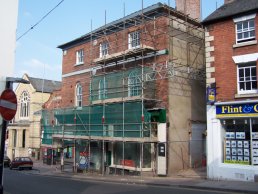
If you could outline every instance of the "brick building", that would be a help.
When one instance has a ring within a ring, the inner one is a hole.
[[[205,19],[203,23],[206,29],[205,35],[206,55],[206,74],[207,80],[209,105],[207,105],[207,116],[208,134],[207,138],[208,144],[208,177],[215,179],[230,179],[250,181],[254,181],[258,173],[258,113],[257,105],[258,101],[257,88],[257,65],[258,51],[257,40],[258,34],[257,30],[258,24],[258,19],[257,15],[258,9],[258,0],[231,0],[225,2],[223,5]]]
[[[60,94],[59,108],[55,107],[51,100],[46,104],[46,109],[43,115],[43,150],[47,151],[47,145],[51,145],[55,151],[57,160],[60,155],[61,162],[65,152],[73,158],[73,167],[79,170],[89,170],[101,173],[133,174],[150,173],[161,175],[167,175],[182,169],[201,166],[205,149],[202,133],[205,129],[205,96],[204,71],[204,32],[199,22],[183,13],[163,4],[158,3],[100,27],[74,40],[58,46],[63,52],[62,87],[58,94],[53,93],[54,96]]]

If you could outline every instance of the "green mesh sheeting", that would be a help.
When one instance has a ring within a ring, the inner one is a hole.
[[[142,102],[127,102],[123,103],[117,103],[101,105],[96,105],[84,107],[81,109],[56,109],[52,111],[54,112],[43,111],[42,120],[43,135],[42,144],[52,144],[52,135],[57,134],[83,136],[93,136],[116,137],[149,137],[151,132],[150,118],[151,114],[146,111],[148,110],[143,109],[144,121],[142,123]]]
[[[132,96],[137,96],[141,95],[142,91],[141,77],[142,73],[142,68],[135,68],[124,71],[118,72],[117,72],[99,76],[95,76],[92,78],[90,96],[90,100],[93,101],[107,99]],[[144,67],[143,70],[143,74],[149,73],[153,70],[149,67]]]

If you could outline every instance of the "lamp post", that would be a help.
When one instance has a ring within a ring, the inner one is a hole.
[[[1,137],[0,155],[0,188],[0,194],[3,194],[3,177],[4,159],[5,141],[6,132],[8,124],[8,120],[3,119],[2,124]],[[16,78],[8,77],[6,78],[6,82],[5,89],[13,90],[13,83],[18,83],[29,84],[30,82],[26,80],[20,78]]]

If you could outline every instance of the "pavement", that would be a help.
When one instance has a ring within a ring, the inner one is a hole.
[[[76,179],[83,181],[97,181],[118,183],[135,184],[149,185],[156,186],[168,186],[185,188],[198,189],[224,191],[238,193],[258,193],[258,182],[228,181],[230,180],[210,180],[206,178],[206,168],[195,169],[183,170],[174,175],[167,177],[147,176],[141,175],[143,176],[113,175],[101,175],[90,172],[86,173],[73,173],[72,168],[67,167],[64,171],[61,171],[60,165],[49,165],[45,164],[41,161],[35,161],[34,164],[33,170],[28,172],[35,174],[38,174],[46,176],[50,176],[67,178]]]

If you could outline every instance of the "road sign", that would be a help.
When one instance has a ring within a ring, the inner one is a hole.
[[[16,113],[17,109],[17,99],[15,94],[12,89],[7,89],[3,91],[0,98],[0,112],[4,120],[9,121],[13,119]]]

